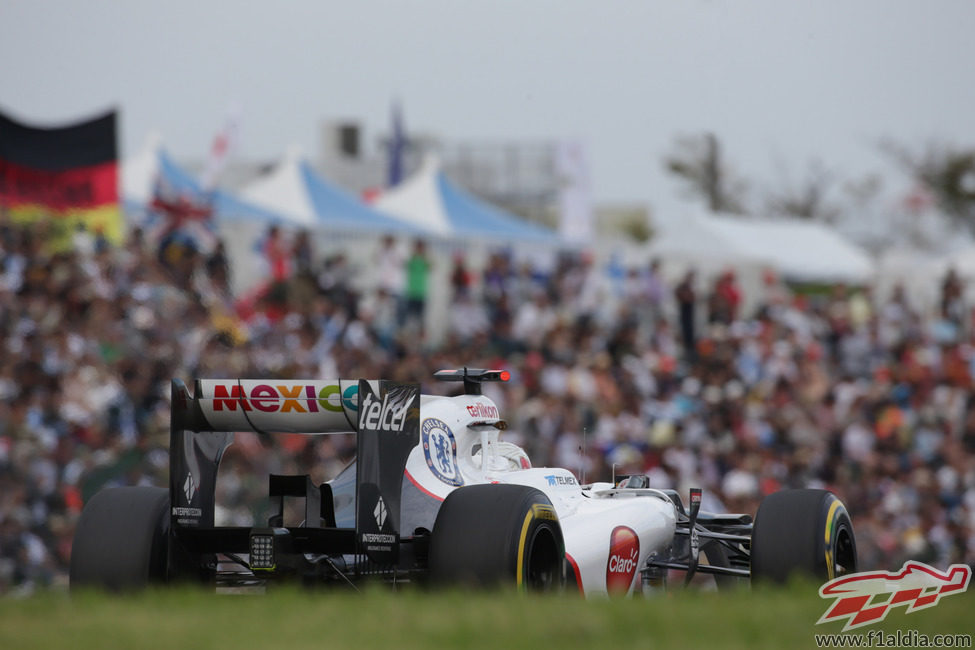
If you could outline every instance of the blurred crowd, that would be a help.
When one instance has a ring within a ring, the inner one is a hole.
[[[433,256],[426,243],[384,239],[371,259],[317,258],[306,236],[289,243],[276,232],[267,251],[272,272],[264,289],[236,303],[228,291],[228,262],[221,246],[206,255],[181,246],[160,250],[135,229],[118,248],[80,231],[69,250],[51,250],[44,224],[16,225],[0,218],[0,595],[66,584],[73,531],[85,499],[107,485],[167,485],[169,382],[174,377],[384,378],[422,382],[424,392],[442,392],[446,386],[429,381],[435,369],[467,365],[511,369],[511,383],[486,387],[510,423],[505,438],[526,448],[535,466],[560,465],[577,472],[581,481],[609,480],[612,475],[645,473],[656,487],[705,488],[705,509],[753,513],[764,495],[784,487],[827,487],[841,496],[853,517],[862,567],[894,570],[908,557],[943,567],[956,561],[975,565],[975,335],[959,278],[950,273],[939,288],[941,303],[935,313],[918,313],[901,290],[874,296],[868,287],[827,286],[799,293],[768,273],[759,295],[746,302],[732,270],[710,279],[689,272],[678,282],[668,282],[659,263],[618,272],[584,253],[564,254],[546,270],[498,249],[476,270],[461,255]],[[239,434],[220,468],[218,522],[245,526],[266,516],[267,473],[310,473],[317,482],[333,477],[355,454],[353,436],[277,436],[272,448],[252,434]],[[435,260],[449,260],[449,307],[445,337],[431,344],[425,318]],[[373,287],[355,287],[352,270],[368,265],[376,273]]]

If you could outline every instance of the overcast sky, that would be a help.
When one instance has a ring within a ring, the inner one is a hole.
[[[595,196],[601,200],[639,200],[662,206],[675,187],[660,164],[678,134],[712,130],[722,139],[728,156],[746,175],[773,182],[785,171],[798,177],[810,159],[818,158],[845,175],[884,165],[874,140],[885,135],[918,146],[934,138],[959,145],[975,146],[975,1],[845,0],[830,1],[728,0],[535,1],[531,0],[372,0],[264,2],[173,0],[162,2],[71,0],[1,0],[0,5],[0,107],[31,123],[60,123],[116,106],[122,108],[122,156],[138,150],[150,130],[158,130],[176,158],[201,158],[232,103],[242,106],[240,156],[272,158],[293,143],[317,156],[321,120],[346,117],[361,119],[370,140],[388,127],[391,99],[402,100],[407,126],[457,140],[579,138],[588,147]]]

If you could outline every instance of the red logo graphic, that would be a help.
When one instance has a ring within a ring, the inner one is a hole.
[[[943,596],[961,593],[967,589],[972,573],[971,567],[959,564],[951,565],[945,573],[925,564],[914,561],[907,561],[899,572],[866,572],[847,575],[827,582],[819,589],[819,594],[823,599],[833,598],[837,599],[817,623],[847,619],[843,631],[883,621],[892,607],[906,605],[908,613],[935,606]]]
[[[609,558],[607,564],[606,577],[607,591],[611,594],[625,594],[629,589],[636,571],[639,559],[640,545],[639,539],[634,530],[625,526],[617,526],[611,533]]]
[[[476,402],[475,404],[466,406],[467,410],[472,417],[493,418],[499,418],[499,412],[496,406],[480,402]]]

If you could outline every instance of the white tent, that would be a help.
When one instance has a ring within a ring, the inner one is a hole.
[[[874,264],[868,253],[826,225],[794,219],[763,219],[739,216],[691,214],[682,219],[662,224],[660,236],[649,245],[654,255],[663,259],[678,259],[702,264],[736,266],[743,264],[760,265],[774,270],[786,280],[802,282],[843,282],[860,285],[868,282],[873,278]]]
[[[300,172],[301,157],[298,149],[291,147],[280,162],[268,173],[256,179],[242,189],[240,196],[256,204],[272,208],[287,216],[292,224],[302,226],[312,226],[317,220],[313,206],[307,193]]]
[[[949,265],[949,260],[935,255],[922,249],[906,247],[892,247],[878,255],[873,286],[875,298],[882,301],[888,300],[896,286],[905,292],[912,307],[924,313],[930,313],[937,305],[940,283]]]
[[[729,237],[717,228],[712,218],[692,214],[681,220],[661,223],[657,225],[658,234],[650,241],[649,249],[652,257],[658,257],[668,260],[717,267],[732,266],[744,263],[766,265],[775,264],[771,256],[740,249]]]
[[[969,245],[950,252],[937,260],[934,265],[934,270],[940,275],[947,273],[949,269],[953,268],[960,277],[968,281],[975,281],[975,245]]]
[[[935,306],[940,298],[941,285],[950,270],[955,272],[962,284],[965,302],[970,305],[975,304],[975,245],[966,245],[951,252],[935,260],[926,268],[927,274],[924,287],[934,295]]]
[[[427,233],[446,239],[482,241],[487,240],[497,243],[559,244],[558,235],[553,231],[510,214],[473,196],[447,179],[436,156],[428,155],[418,171],[398,185],[380,194],[373,203],[375,207]]]
[[[162,150],[162,137],[157,133],[151,133],[147,138],[144,146],[137,154],[128,157],[122,162],[120,175],[121,185],[121,196],[125,202],[144,205],[150,202],[153,197],[153,189],[160,170],[159,156]]]
[[[422,231],[413,225],[384,214],[362,202],[359,198],[338,188],[319,176],[315,171],[293,147],[271,172],[257,179],[244,188],[241,194],[247,200],[255,204],[286,215],[294,225],[332,231],[372,234],[394,233],[413,234]]]
[[[419,170],[396,186],[382,192],[372,203],[376,208],[409,222],[434,235],[447,236],[451,234],[452,230],[436,186],[435,177],[439,170],[439,164],[434,156],[426,156]]]
[[[121,194],[127,211],[137,217],[145,213],[155,197],[157,186],[160,182],[174,192],[210,205],[218,222],[252,220],[264,223],[282,223],[288,219],[285,215],[242,200],[233,194],[220,189],[204,190],[197,179],[173,161],[167,153],[158,134],[151,134],[142,150],[124,161],[121,167]]]

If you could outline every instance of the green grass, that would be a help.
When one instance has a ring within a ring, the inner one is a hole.
[[[726,593],[674,592],[651,599],[587,600],[572,596],[542,597],[505,592],[485,593],[402,591],[396,593],[378,588],[358,594],[349,591],[311,592],[281,588],[265,595],[218,595],[185,589],[156,591],[132,595],[46,593],[23,599],[0,599],[0,648],[14,650],[38,648],[104,649],[289,648],[488,648],[492,650],[586,648],[815,648],[813,634],[839,632],[841,624],[814,625],[829,603],[818,597],[816,584],[797,584],[785,590]],[[889,631],[915,629],[926,634],[975,633],[975,591],[946,598],[935,608],[907,615],[902,607],[893,609],[880,627]]]

